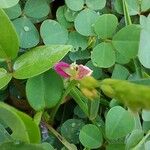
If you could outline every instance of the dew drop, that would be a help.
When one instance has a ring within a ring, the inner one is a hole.
[[[24,26],[24,29],[27,33],[29,31],[29,27],[28,26]]]
[[[72,123],[71,126],[74,127],[76,126],[76,123]]]

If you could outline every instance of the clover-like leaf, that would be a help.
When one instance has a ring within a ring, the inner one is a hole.
[[[96,21],[97,20],[99,15],[94,11],[89,9],[85,9],[81,11],[77,16],[74,23],[75,23],[75,28],[77,31],[78,32],[82,35],[86,36],[90,36],[94,35],[94,33],[93,26]]]
[[[13,23],[19,36],[20,42],[20,47],[25,48],[31,48],[37,45],[38,44],[40,39],[39,40],[39,35],[38,31],[34,25],[29,19],[25,17],[20,17],[22,18],[18,18],[13,21]]]
[[[47,20],[46,20],[42,23],[40,31],[41,36],[45,45],[52,44],[66,44],[66,43],[68,39],[68,31],[57,22],[53,20],[49,20],[51,19]]]
[[[117,51],[121,54],[127,57],[128,58],[135,58],[137,55],[139,47],[140,36],[140,32],[141,30],[139,26],[132,24],[134,25],[129,25],[123,28],[114,35],[112,42]]]
[[[125,136],[131,132],[133,130],[134,126],[134,120],[133,115],[129,112],[127,111],[123,108],[119,106],[114,106],[116,107],[111,108],[108,112],[106,116],[106,134],[107,138],[112,139],[117,139]]]
[[[37,111],[43,110],[45,108],[51,108],[55,106],[61,99],[61,96],[63,92],[63,82],[60,76],[52,70],[50,71],[48,71],[38,76],[28,79],[26,87],[26,92],[29,104]]]
[[[97,45],[93,50],[91,54],[91,59],[94,65],[98,67],[104,68],[108,68],[115,64],[115,52],[113,48],[110,43],[101,43]]]
[[[114,34],[118,24],[118,20],[116,16],[111,14],[106,14],[99,16],[99,17],[94,25],[94,27],[95,33],[99,36],[97,37],[105,39],[107,38],[111,38],[113,34]]]

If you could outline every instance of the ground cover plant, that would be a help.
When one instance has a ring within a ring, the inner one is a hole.
[[[121,150],[150,150],[150,14],[150,0],[44,0],[0,0],[0,150],[55,150],[88,150],[92,149]]]

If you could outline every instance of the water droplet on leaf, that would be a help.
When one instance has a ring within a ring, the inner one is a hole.
[[[26,32],[29,31],[29,27],[28,26],[24,26],[24,29]]]

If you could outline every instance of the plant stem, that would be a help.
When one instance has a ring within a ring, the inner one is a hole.
[[[138,77],[138,78],[142,78],[142,75],[141,66],[138,60],[137,59],[136,57],[135,59],[133,59],[134,64],[135,66],[135,70]]]
[[[73,90],[70,91],[70,95],[75,101],[86,115],[89,116],[88,113],[88,107],[86,102],[84,101],[88,101],[82,93],[75,87],[71,89]]]
[[[12,73],[13,71],[13,67],[12,63],[10,59],[7,59],[6,61],[9,73]]]
[[[55,135],[60,142],[69,150],[77,150],[76,146],[75,145],[70,143],[63,137],[50,125],[46,123],[45,124],[46,126],[51,133]]]
[[[132,150],[136,150],[140,148],[144,143],[146,140],[150,135],[150,129],[147,133],[139,143],[133,148],[132,149]]]
[[[76,85],[76,81],[72,80],[69,84],[64,93],[63,94],[61,99],[55,107],[51,110],[50,117],[50,122],[53,123],[55,116],[58,110],[61,105],[61,104],[69,93],[70,93],[71,89]]]

